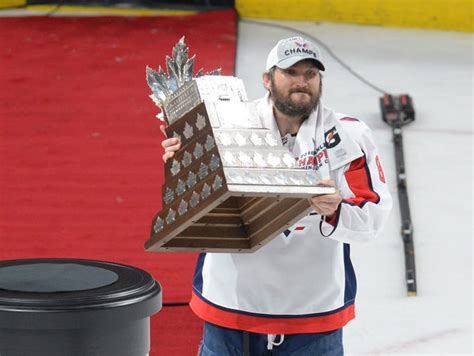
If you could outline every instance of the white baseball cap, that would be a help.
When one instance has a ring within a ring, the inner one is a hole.
[[[312,42],[299,36],[280,40],[270,52],[267,58],[266,65],[266,70],[269,70],[276,65],[278,68],[285,69],[304,59],[310,59],[315,60],[317,67],[324,72],[325,68],[321,60],[321,54],[319,48]]]

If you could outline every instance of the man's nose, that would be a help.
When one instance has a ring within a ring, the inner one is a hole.
[[[294,76],[294,78],[295,84],[302,87],[306,87],[308,82],[308,78],[303,74],[298,74]]]
[[[296,84],[299,86],[304,86],[304,87],[308,85],[309,78],[303,73],[299,74],[294,75],[294,79]]]

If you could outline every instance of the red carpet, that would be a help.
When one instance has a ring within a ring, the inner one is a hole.
[[[181,17],[124,18],[120,17],[42,17],[0,18],[0,176],[0,259],[51,257],[69,257],[113,261],[143,268],[152,274],[162,285],[164,302],[189,301],[195,254],[146,253],[142,245],[148,237],[152,217],[161,208],[162,169],[159,122],[155,117],[158,110],[148,97],[150,92],[145,80],[145,65],[157,68],[181,36],[185,35],[191,54],[197,54],[195,68],[208,70],[221,67],[223,74],[233,74],[236,36],[236,15],[232,9]],[[185,307],[166,307],[152,319],[152,355],[195,355],[201,332],[201,322]]]

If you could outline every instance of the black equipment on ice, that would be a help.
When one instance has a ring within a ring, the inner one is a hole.
[[[408,296],[415,296],[417,292],[414,243],[413,242],[413,227],[411,219],[406,180],[406,175],[404,157],[402,131],[401,127],[415,120],[415,114],[411,97],[405,94],[397,96],[386,94],[380,98],[380,105],[382,113],[382,119],[392,127],[398,186],[398,194],[401,217],[401,233],[404,245],[406,280],[407,290]]]

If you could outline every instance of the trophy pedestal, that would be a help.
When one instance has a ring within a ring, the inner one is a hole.
[[[213,252],[252,252],[258,249],[273,238],[296,222],[311,210],[307,199],[296,198],[243,196],[239,193],[224,192],[216,197],[216,200],[208,205],[205,209],[195,215],[192,221],[176,221],[175,228],[169,230],[167,234],[162,234],[156,237],[152,236],[145,244],[147,251],[190,251]],[[176,235],[168,240],[168,235]]]

